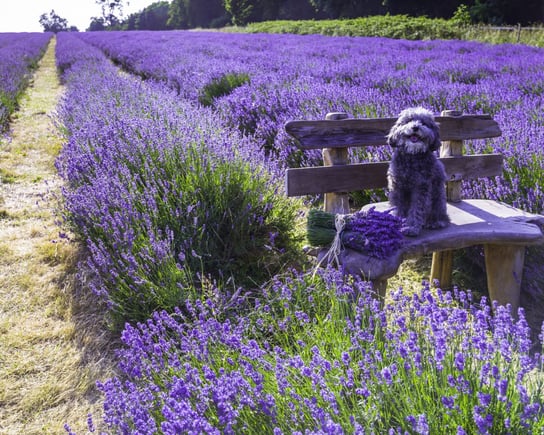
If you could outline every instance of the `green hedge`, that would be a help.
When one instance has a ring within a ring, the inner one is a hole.
[[[244,30],[251,33],[280,33],[319,34],[335,36],[372,36],[414,40],[423,39],[448,39],[461,37],[461,28],[455,20],[431,19],[423,17],[410,17],[406,15],[386,15],[384,16],[375,16],[352,19],[332,20],[275,21],[271,21],[249,24]]]
[[[224,30],[231,31],[254,33],[282,33],[305,34],[319,34],[335,36],[370,36],[412,40],[429,39],[453,39],[476,40],[492,43],[516,43],[544,47],[544,26],[527,28],[507,27],[495,27],[483,25],[467,25],[459,19],[433,19],[425,17],[412,17],[405,15],[387,15],[383,16],[375,16],[352,19],[328,20],[309,20],[291,21],[283,20],[252,23],[242,28],[233,27]]]

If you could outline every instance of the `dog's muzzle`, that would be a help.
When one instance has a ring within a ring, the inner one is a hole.
[[[407,153],[412,154],[422,153],[428,151],[428,147],[433,135],[432,131],[420,122],[412,121],[403,127],[400,143],[404,148]]]
[[[406,153],[413,154],[423,153],[428,151],[428,146],[423,138],[415,134],[408,136],[403,136],[401,142],[404,149]]]

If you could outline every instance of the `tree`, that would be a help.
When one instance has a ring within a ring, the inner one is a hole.
[[[103,18],[101,17],[91,17],[91,22],[89,26],[88,31],[102,31],[106,29],[105,23]]]
[[[45,32],[52,32],[57,33],[61,31],[68,31],[68,24],[67,20],[61,17],[52,9],[50,13],[48,14],[45,13],[40,16],[39,23],[43,28]]]
[[[173,0],[170,4],[168,24],[170,28],[192,28],[201,27],[205,28],[222,26],[226,24],[228,20],[226,11],[221,0]]]
[[[116,26],[120,24],[123,11],[123,0],[94,0],[101,8],[103,21],[106,27],[112,27]]]
[[[169,5],[168,1],[161,1],[153,3],[137,14],[137,18],[135,24],[135,28],[138,30],[163,30],[167,29]]]
[[[251,0],[224,0],[224,4],[225,10],[229,13],[232,18],[232,23],[235,25],[244,25],[251,21],[249,20],[253,14],[253,11],[255,7],[255,2]]]
[[[172,0],[169,8],[167,25],[172,28],[179,29],[185,29],[189,27],[188,23],[189,21],[188,17],[187,4],[186,0]]]
[[[315,7],[311,4],[309,0],[283,0],[278,6],[278,14],[277,19],[298,20],[309,19],[322,18],[320,14],[316,12]]]
[[[384,5],[388,3],[388,0],[309,0],[309,1],[317,12],[324,14],[326,17],[334,19],[341,18],[353,18],[372,15],[379,15],[384,13],[385,9]]]
[[[189,0],[188,3],[189,7],[188,9],[191,27],[210,27],[214,21],[219,20],[227,15],[225,9],[221,0]]]

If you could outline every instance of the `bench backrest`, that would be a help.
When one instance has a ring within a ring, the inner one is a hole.
[[[349,213],[348,197],[346,192],[387,187],[387,170],[390,162],[364,163],[349,164],[348,149],[352,147],[377,146],[387,145],[386,137],[397,118],[349,119],[346,113],[329,113],[325,120],[308,121],[304,120],[289,121],[285,125],[285,130],[297,140],[299,148],[303,150],[323,149],[324,166],[287,169],[286,178],[286,190],[288,196],[299,196],[311,194],[325,194],[325,211],[337,213]],[[448,177],[447,190],[448,200],[454,202],[461,201],[461,180],[472,179],[501,175],[503,167],[503,158],[501,154],[464,155],[463,140],[493,138],[501,135],[501,131],[497,123],[488,115],[464,115],[456,111],[445,111],[434,119],[439,123],[441,143],[440,159],[444,165]]]

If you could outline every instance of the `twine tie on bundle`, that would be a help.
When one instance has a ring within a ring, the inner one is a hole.
[[[331,246],[327,252],[321,259],[316,266],[314,274],[324,261],[328,264],[334,261],[338,267],[340,266],[339,255],[342,249],[342,243],[341,236],[346,224],[346,215],[342,214],[337,214],[335,217],[335,222],[336,234],[331,245]]]

